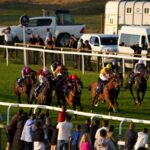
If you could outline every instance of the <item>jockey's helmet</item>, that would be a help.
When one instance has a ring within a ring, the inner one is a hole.
[[[31,70],[30,67],[26,66],[25,69],[25,73],[28,74],[29,74]]]
[[[57,66],[60,66],[61,64],[60,60],[59,62],[58,60],[56,63]]]
[[[76,80],[77,79],[77,75],[72,75],[71,78],[72,80]]]
[[[47,67],[44,67],[43,70],[44,74],[49,74],[49,71]]]
[[[107,63],[106,68],[111,69],[112,68],[111,64],[108,64]]]
[[[139,64],[144,64],[144,61],[143,60],[139,60],[138,63]]]

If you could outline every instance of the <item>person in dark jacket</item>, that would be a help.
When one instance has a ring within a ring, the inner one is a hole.
[[[17,122],[17,126],[16,131],[14,137],[13,144],[13,148],[15,148],[17,150],[23,150],[24,146],[24,142],[20,140],[21,135],[22,133],[22,129],[23,131],[24,125],[25,123],[28,118],[28,114],[25,112],[24,112],[18,117]]]
[[[19,110],[12,118],[7,128],[6,129],[7,134],[8,138],[6,149],[7,150],[11,150],[12,148],[13,141],[14,137],[17,127],[17,121],[19,117],[23,112],[22,108],[21,110],[20,108]]]
[[[41,124],[41,121],[37,121],[35,124],[35,131],[33,133],[33,138],[34,150],[45,150],[45,143],[44,145],[45,137],[43,128]]]
[[[94,147],[95,137],[96,132],[100,127],[100,120],[95,120],[91,125],[90,131],[90,135],[92,147]]]
[[[133,150],[134,148],[134,146],[137,140],[137,132],[135,130],[135,125],[132,121],[130,124],[129,122],[129,127],[125,134],[125,145],[124,150]]]

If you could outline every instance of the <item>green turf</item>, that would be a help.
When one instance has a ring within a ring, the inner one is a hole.
[[[52,11],[59,8],[63,8],[70,9],[74,16],[77,23],[87,24],[87,32],[100,32],[101,30],[100,24],[101,24],[100,18],[100,14],[104,13],[104,1],[103,3],[98,0],[95,0],[93,4],[93,1],[80,4],[72,4],[60,6],[56,5],[45,5],[27,4],[21,5],[23,4],[10,4],[8,5],[4,4],[0,4],[0,26],[18,24],[20,16],[24,14],[31,16],[42,15],[41,9],[47,9]],[[0,101],[7,102],[17,103],[13,88],[14,81],[20,76],[20,72],[23,66],[23,58],[21,54],[16,58],[11,59],[9,66],[6,66],[5,61],[2,57],[2,51],[0,51]],[[149,110],[150,106],[149,102],[150,94],[149,89],[150,91],[150,81],[148,81],[148,87],[144,101],[141,106],[135,106],[131,97],[127,89],[122,88],[118,100],[121,111],[117,114],[111,114],[117,116],[134,118],[141,119],[150,119],[150,112]],[[90,94],[88,90],[88,85],[93,82],[97,81],[98,75],[97,71],[91,72],[87,72],[83,75],[81,71],[72,68],[73,63],[71,61],[66,65],[69,69],[69,73],[76,73],[80,77],[83,82],[84,86],[82,96],[83,109],[86,113],[90,111],[90,102],[91,104]],[[93,112],[101,114],[108,114],[108,105],[102,104],[97,108]],[[0,107],[0,111],[4,118],[4,123],[6,123],[6,115],[7,107]],[[86,117],[78,117],[77,119],[73,119],[73,123],[83,123]],[[137,131],[141,130],[143,126],[144,127],[148,127],[150,131],[150,125],[137,124]],[[2,150],[6,144],[6,135],[3,129],[3,135],[2,146]],[[115,132],[118,133],[119,122],[111,121],[111,124],[115,125]],[[56,122],[57,114],[52,111],[50,116],[54,122]],[[33,69],[37,70],[42,67],[39,62],[39,65],[30,65]],[[123,123],[123,135],[127,127],[127,123]],[[15,107],[11,112],[12,116],[17,110]],[[24,96],[22,99],[22,103],[26,103]],[[49,66],[49,62],[48,60],[47,66]]]

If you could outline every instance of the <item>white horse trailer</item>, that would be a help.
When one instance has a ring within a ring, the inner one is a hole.
[[[104,33],[107,34],[118,34],[118,31],[122,25],[146,25],[146,26],[150,25],[150,1],[142,0],[144,1],[132,0],[131,1],[125,0],[122,0],[118,1],[108,1],[105,6],[105,20]]]

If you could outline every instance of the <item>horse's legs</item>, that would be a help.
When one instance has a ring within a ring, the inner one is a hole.
[[[109,105],[109,111],[112,111],[112,109],[115,114],[116,112],[116,110],[114,106],[114,102],[111,101],[113,100],[108,99]]]
[[[93,113],[94,106],[96,98],[98,98],[96,94],[95,96],[92,97],[92,101],[91,108],[91,113]]]
[[[135,103],[136,101],[136,99],[134,95],[133,88],[132,89],[133,85],[134,84],[129,84],[129,88],[130,94],[131,94],[134,101]]]

